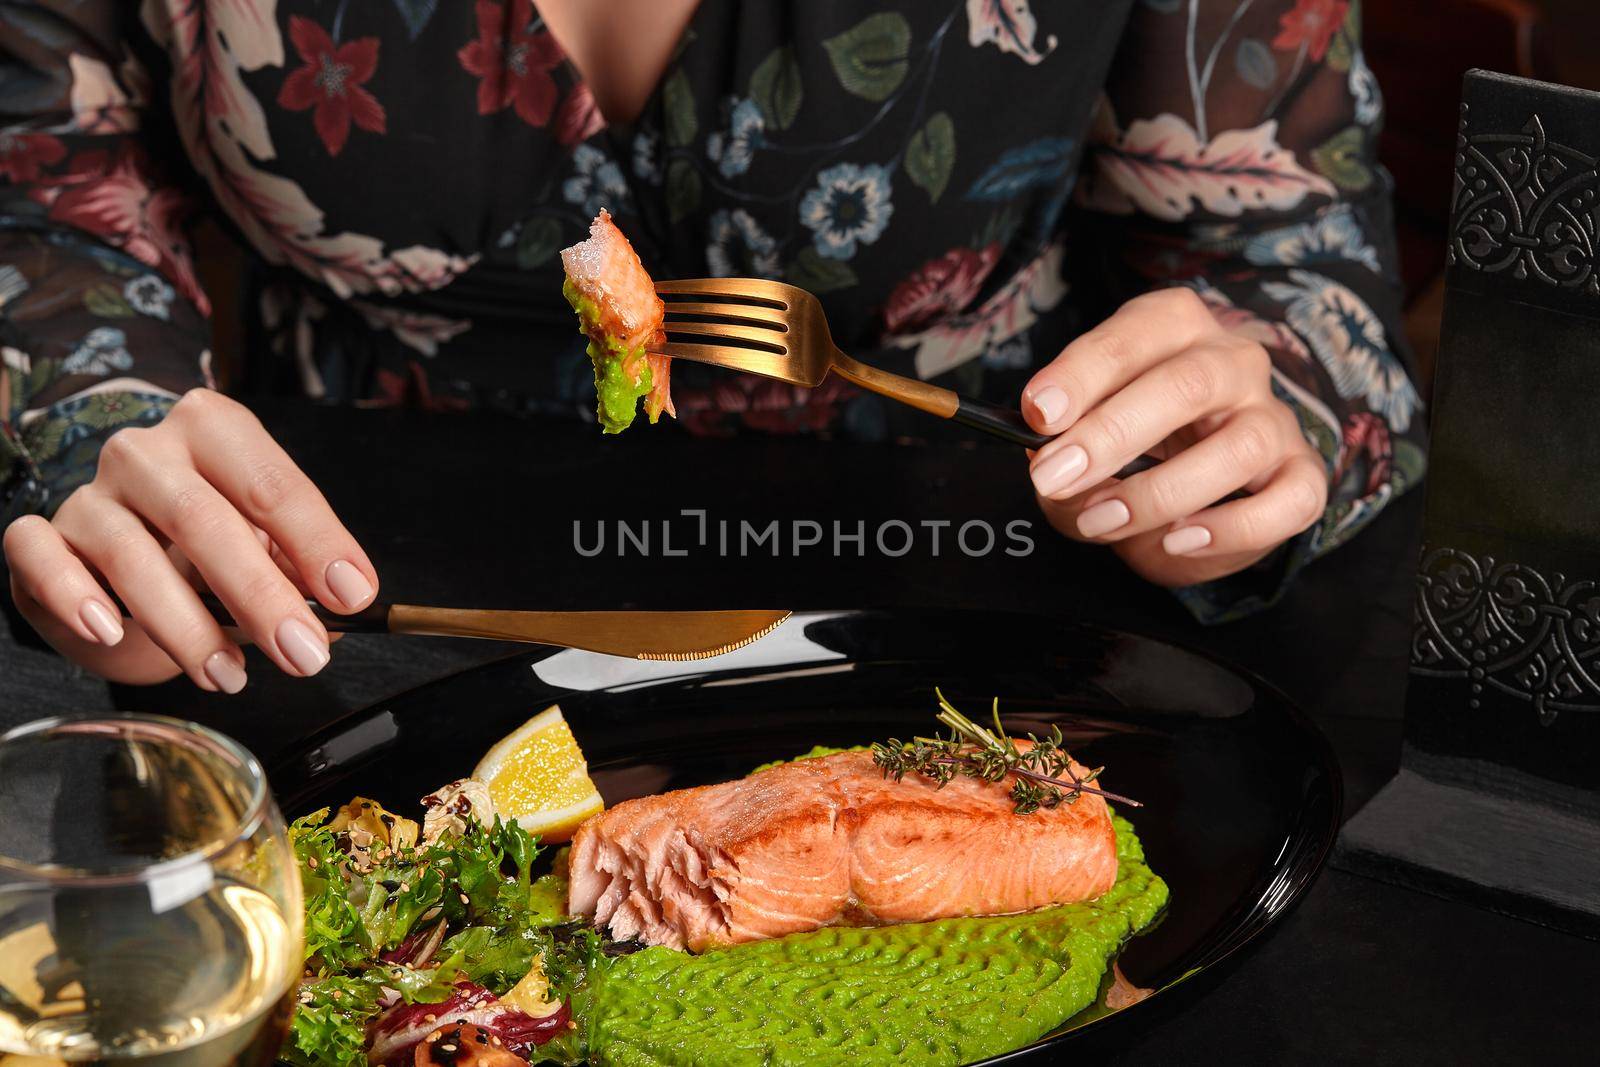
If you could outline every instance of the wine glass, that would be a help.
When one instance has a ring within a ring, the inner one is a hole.
[[[227,737],[194,724],[150,716],[44,719],[0,735],[0,1067],[130,1063],[140,1067],[264,1067],[272,1063],[289,1023],[302,957],[300,883],[283,822],[256,758]]]

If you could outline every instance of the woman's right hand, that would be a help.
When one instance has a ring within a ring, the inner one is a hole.
[[[335,612],[352,613],[372,602],[379,583],[370,561],[320,493],[245,407],[207,388],[186,393],[158,426],[119,430],[103,445],[95,478],[65,498],[52,520],[28,515],[13,522],[3,535],[13,598],[24,617],[64,656],[111,680],[138,684],[162,681],[183,672],[204,690],[236,693],[247,683],[243,657],[237,644],[202,606],[195,589],[209,589],[227,606],[243,633],[289,675],[310,676],[329,660],[329,634],[304,603],[310,595]],[[108,588],[126,605],[132,619],[122,620]]]

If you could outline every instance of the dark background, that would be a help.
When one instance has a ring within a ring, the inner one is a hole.
[[[1600,90],[1600,53],[1592,46],[1596,36],[1600,34],[1600,5],[1591,0],[1533,0],[1531,6],[1540,12],[1547,21],[1559,79],[1565,83]]]
[[[984,607],[1052,613],[1175,638],[1261,674],[1309,711],[1334,744],[1345,773],[1348,815],[1391,777],[1398,761],[1421,493],[1408,494],[1351,543],[1310,567],[1282,607],[1235,625],[1198,628],[1169,595],[1130,578],[1102,552],[1056,538],[1038,522],[1020,456],[999,447],[866,448],[779,439],[722,447],[663,429],[594,446],[588,430],[499,419],[315,408],[288,402],[263,405],[265,423],[319,484],[374,557],[388,599],[425,603],[534,607]],[[1600,946],[1518,920],[1329,870],[1275,932],[1202,1000],[1132,1028],[1082,1055],[1097,1062],[1390,1063],[1593,1062],[1600,1024],[1592,1003]],[[1409,330],[1429,380],[1461,72],[1475,65],[1600,88],[1600,3],[1595,0],[1366,0],[1369,60],[1385,84],[1391,119],[1383,157],[1396,176],[1410,300]],[[165,712],[218,726],[265,755],[342,713],[512,650],[494,643],[359,636],[338,643],[331,666],[312,680],[286,680],[252,649],[249,687],[237,699],[200,693],[185,681],[144,689],[110,687],[26,641],[14,619],[0,616],[0,730],[44,713],[115,709]],[[675,514],[679,507],[708,507],[714,518],[881,522],[886,518],[1033,519],[1040,551],[1028,559],[933,557],[922,550],[902,560],[799,558],[582,559],[572,550],[572,522]],[[218,353],[238,351],[231,252],[212,234],[200,251],[217,305]]]

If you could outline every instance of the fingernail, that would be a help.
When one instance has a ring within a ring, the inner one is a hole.
[[[1037,491],[1043,496],[1055,496],[1074,482],[1088,466],[1087,452],[1079,445],[1069,445],[1037,464],[1033,469],[1031,475]]]
[[[247,674],[243,667],[226,652],[219,651],[208,657],[203,664],[203,673],[221,691],[228,694],[236,694],[244,688],[247,682]]]
[[[83,602],[80,608],[80,618],[99,643],[110,647],[118,644],[124,635],[124,629],[117,615],[98,600],[88,599]]]
[[[1184,555],[1206,547],[1212,542],[1212,536],[1209,530],[1202,526],[1185,526],[1170,532],[1163,537],[1162,544],[1164,551],[1171,555]]]
[[[280,623],[275,635],[279,650],[302,675],[313,675],[322,669],[330,660],[330,653],[325,643],[304,622],[291,618]]]
[[[1068,398],[1064,390],[1055,386],[1048,386],[1038,392],[1032,399],[1032,403],[1045,425],[1052,425],[1065,416],[1068,406]]]
[[[373,587],[359,569],[347,561],[339,560],[328,565],[325,574],[326,581],[330,589],[345,607],[354,610],[365,606],[374,594]]]
[[[1080,514],[1077,525],[1081,536],[1092,538],[1101,536],[1121,528],[1130,521],[1131,515],[1127,506],[1119,500],[1106,500],[1087,509]]]

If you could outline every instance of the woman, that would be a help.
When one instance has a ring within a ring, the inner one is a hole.
[[[1421,473],[1419,399],[1396,352],[1398,301],[1384,177],[1372,156],[1381,102],[1361,53],[1355,0],[987,0],[739,3],[735,0],[480,0],[472,5],[421,0],[42,0],[3,8],[0,287],[5,368],[0,451],[13,596],[25,617],[65,655],[112,679],[147,683],[183,672],[204,689],[237,692],[246,682],[241,652],[199,606],[190,578],[210,587],[281,670],[309,676],[329,661],[327,634],[305,607],[297,584],[336,612],[361,609],[379,588],[371,562],[322,497],[242,406],[210,390],[207,309],[180,226],[192,210],[208,206],[254,250],[249,388],[294,388],[326,401],[577,413],[594,405],[553,254],[608,207],[658,276],[778,276],[822,295],[836,340],[859,357],[998,398],[1020,395],[1029,423],[1060,438],[1027,459],[1044,514],[1065,535],[1105,544],[1147,579],[1173,587],[1206,618],[1268,603],[1303,564],[1348,537]],[[678,418],[698,433],[758,428],[883,438],[928,432],[928,425],[832,381],[809,393],[690,367],[675,375]],[[1166,462],[1122,482],[1111,474],[1151,449]]]

